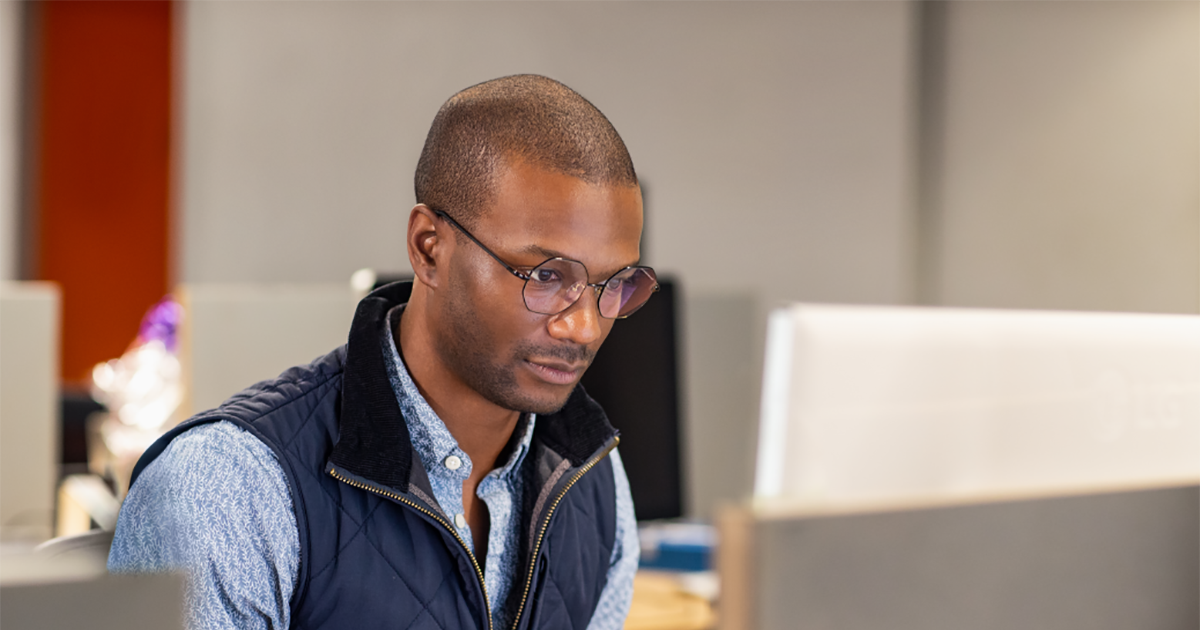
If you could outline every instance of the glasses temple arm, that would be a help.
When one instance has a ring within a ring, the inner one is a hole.
[[[471,234],[455,220],[446,213],[440,210],[429,208],[437,215],[445,220],[478,246],[486,253],[500,264],[513,275],[524,281],[528,281],[530,277],[514,268],[500,258]]]

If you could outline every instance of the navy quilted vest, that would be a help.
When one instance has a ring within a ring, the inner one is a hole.
[[[387,376],[380,340],[390,307],[408,301],[411,285],[395,284],[380,288],[359,303],[348,344],[306,366],[292,368],[273,381],[261,382],[168,432],[144,454],[134,471],[133,480],[180,432],[201,423],[227,419],[252,432],[276,452],[290,484],[297,520],[301,553],[299,577],[291,602],[292,628],[491,629],[482,571],[439,507],[412,444]],[[615,538],[615,491],[609,451],[617,444],[616,434],[598,405],[577,387],[562,411],[537,418],[532,445],[521,471],[530,477],[522,507],[522,574],[515,577],[507,605],[516,617],[516,629],[536,628],[585,630],[604,587]]]

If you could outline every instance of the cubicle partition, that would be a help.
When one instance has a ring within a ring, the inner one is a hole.
[[[0,433],[0,540],[41,541],[52,536],[55,488],[59,472],[58,413],[60,314],[60,294],[57,285],[41,282],[5,282],[0,285]]]
[[[1002,628],[1194,630],[1200,623],[1200,319],[1188,316],[796,305],[773,313],[769,328],[755,497],[750,504],[726,510],[721,519],[722,620],[726,629],[981,629]]]
[[[1200,485],[1009,500],[831,509],[767,506],[727,512],[722,519],[719,563],[722,577],[721,617],[723,630],[881,630],[1009,630],[1017,627],[1050,630],[1193,630],[1200,626]]]
[[[345,283],[324,284],[186,284],[175,291],[185,313],[181,330],[181,359],[186,393],[181,416],[185,417],[216,406],[232,395],[254,383],[276,377],[289,367],[306,364],[346,343],[357,302],[362,296]]]

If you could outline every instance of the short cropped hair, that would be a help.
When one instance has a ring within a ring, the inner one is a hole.
[[[494,195],[494,185],[500,168],[507,163],[524,162],[532,166],[578,178],[592,184],[638,185],[638,180],[626,146],[608,119],[591,103],[564,84],[540,75],[514,75],[491,80],[465,89],[447,100],[435,117],[422,151],[414,177],[416,201],[449,214],[468,227],[481,216]]]

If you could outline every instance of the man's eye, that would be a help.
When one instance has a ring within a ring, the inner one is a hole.
[[[561,277],[555,270],[549,269],[535,269],[531,277],[535,281],[543,283],[553,283],[561,281]]]

